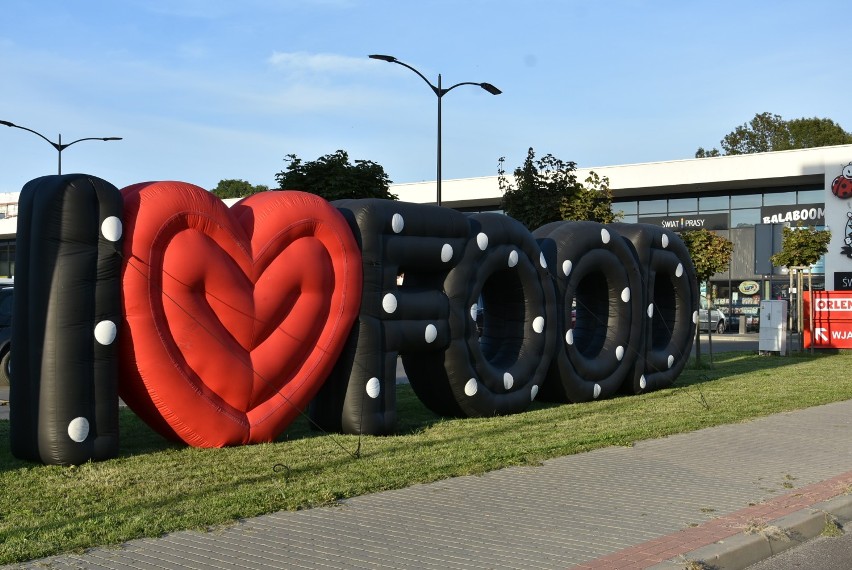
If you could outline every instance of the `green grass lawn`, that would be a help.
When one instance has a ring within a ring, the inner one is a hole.
[[[797,354],[785,357],[758,356],[752,353],[715,353],[713,370],[686,369],[672,388],[640,396],[627,396],[591,403],[564,405],[537,403],[527,412],[511,416],[461,420],[440,418],[425,410],[407,386],[398,387],[398,436],[360,437],[312,432],[302,418],[277,443],[222,449],[194,449],[167,443],[127,410],[121,410],[121,455],[113,460],[72,467],[42,466],[14,459],[9,450],[9,421],[0,421],[0,564],[20,561],[184,529],[202,529],[269,512],[332,504],[339,499],[461,475],[477,474],[507,466],[535,464],[549,458],[755,418],[760,416],[852,398],[852,354]]]

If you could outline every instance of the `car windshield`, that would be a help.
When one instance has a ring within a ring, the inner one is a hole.
[[[3,287],[0,291],[0,327],[7,327],[11,326],[12,309],[13,301],[13,287]]]

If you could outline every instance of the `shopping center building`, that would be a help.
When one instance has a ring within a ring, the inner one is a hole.
[[[789,278],[785,268],[773,268],[769,262],[769,255],[780,250],[781,229],[785,224],[814,226],[832,230],[832,240],[824,260],[812,267],[813,289],[852,289],[852,166],[852,144],[799,150],[578,169],[577,179],[583,181],[591,171],[608,178],[613,195],[613,210],[623,213],[623,221],[660,225],[676,230],[706,228],[726,237],[735,245],[729,271],[714,276],[711,281],[712,296],[735,329],[739,326],[739,315],[757,316],[761,298],[789,299]],[[466,211],[499,211],[501,199],[497,176],[443,181],[441,189],[442,205]],[[404,201],[435,204],[437,195],[436,182],[428,182],[392,185],[391,191]],[[841,191],[837,197],[831,190],[835,180],[849,189],[848,195]]]
[[[578,169],[577,180],[585,180],[590,170],[608,179],[613,195],[613,210],[623,213],[623,221],[661,225],[677,231],[694,228],[706,228],[729,238],[735,244],[729,271],[715,275],[711,281],[712,297],[728,316],[729,323],[736,329],[741,315],[757,315],[760,299],[789,299],[789,279],[785,269],[771,267],[768,256],[780,250],[781,228],[786,224],[815,226],[832,230],[832,240],[824,260],[812,267],[814,288],[830,290],[852,289],[852,144],[799,150]],[[441,189],[442,205],[464,211],[501,211],[501,197],[497,176],[476,178],[444,180]],[[0,277],[13,277],[19,192],[0,193]],[[436,203],[437,194],[436,181],[392,185],[390,190],[405,202]]]

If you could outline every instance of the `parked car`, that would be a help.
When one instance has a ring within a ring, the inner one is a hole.
[[[0,286],[0,385],[8,385],[10,381],[9,367],[11,358],[10,343],[11,345],[12,325],[13,287],[11,283],[2,283]]]
[[[705,296],[700,296],[699,322],[700,330],[712,330],[718,334],[724,333],[727,327],[727,318],[725,314],[711,303]]]

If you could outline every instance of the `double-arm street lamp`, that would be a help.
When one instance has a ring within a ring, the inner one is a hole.
[[[68,143],[62,143],[61,133],[57,142],[53,142],[39,132],[7,121],[0,120],[0,124],[4,125],[8,127],[12,127],[28,131],[40,137],[54,147],[58,152],[58,174],[61,174],[62,162],[62,151],[68,147],[78,142],[89,140],[98,140],[105,141],[122,140],[122,137],[90,137],[78,139]]]
[[[425,81],[436,95],[438,99],[437,136],[437,205],[441,206],[441,180],[442,176],[441,171],[441,138],[442,129],[441,112],[442,106],[441,104],[443,96],[453,89],[463,85],[473,85],[478,86],[493,95],[497,95],[501,94],[501,90],[489,83],[465,82],[458,83],[447,88],[442,88],[441,79],[441,74],[438,74],[437,86],[432,84],[422,73],[413,67],[399,60],[392,56],[387,55],[373,54],[368,56],[370,58],[398,64],[409,69],[415,73]]]

